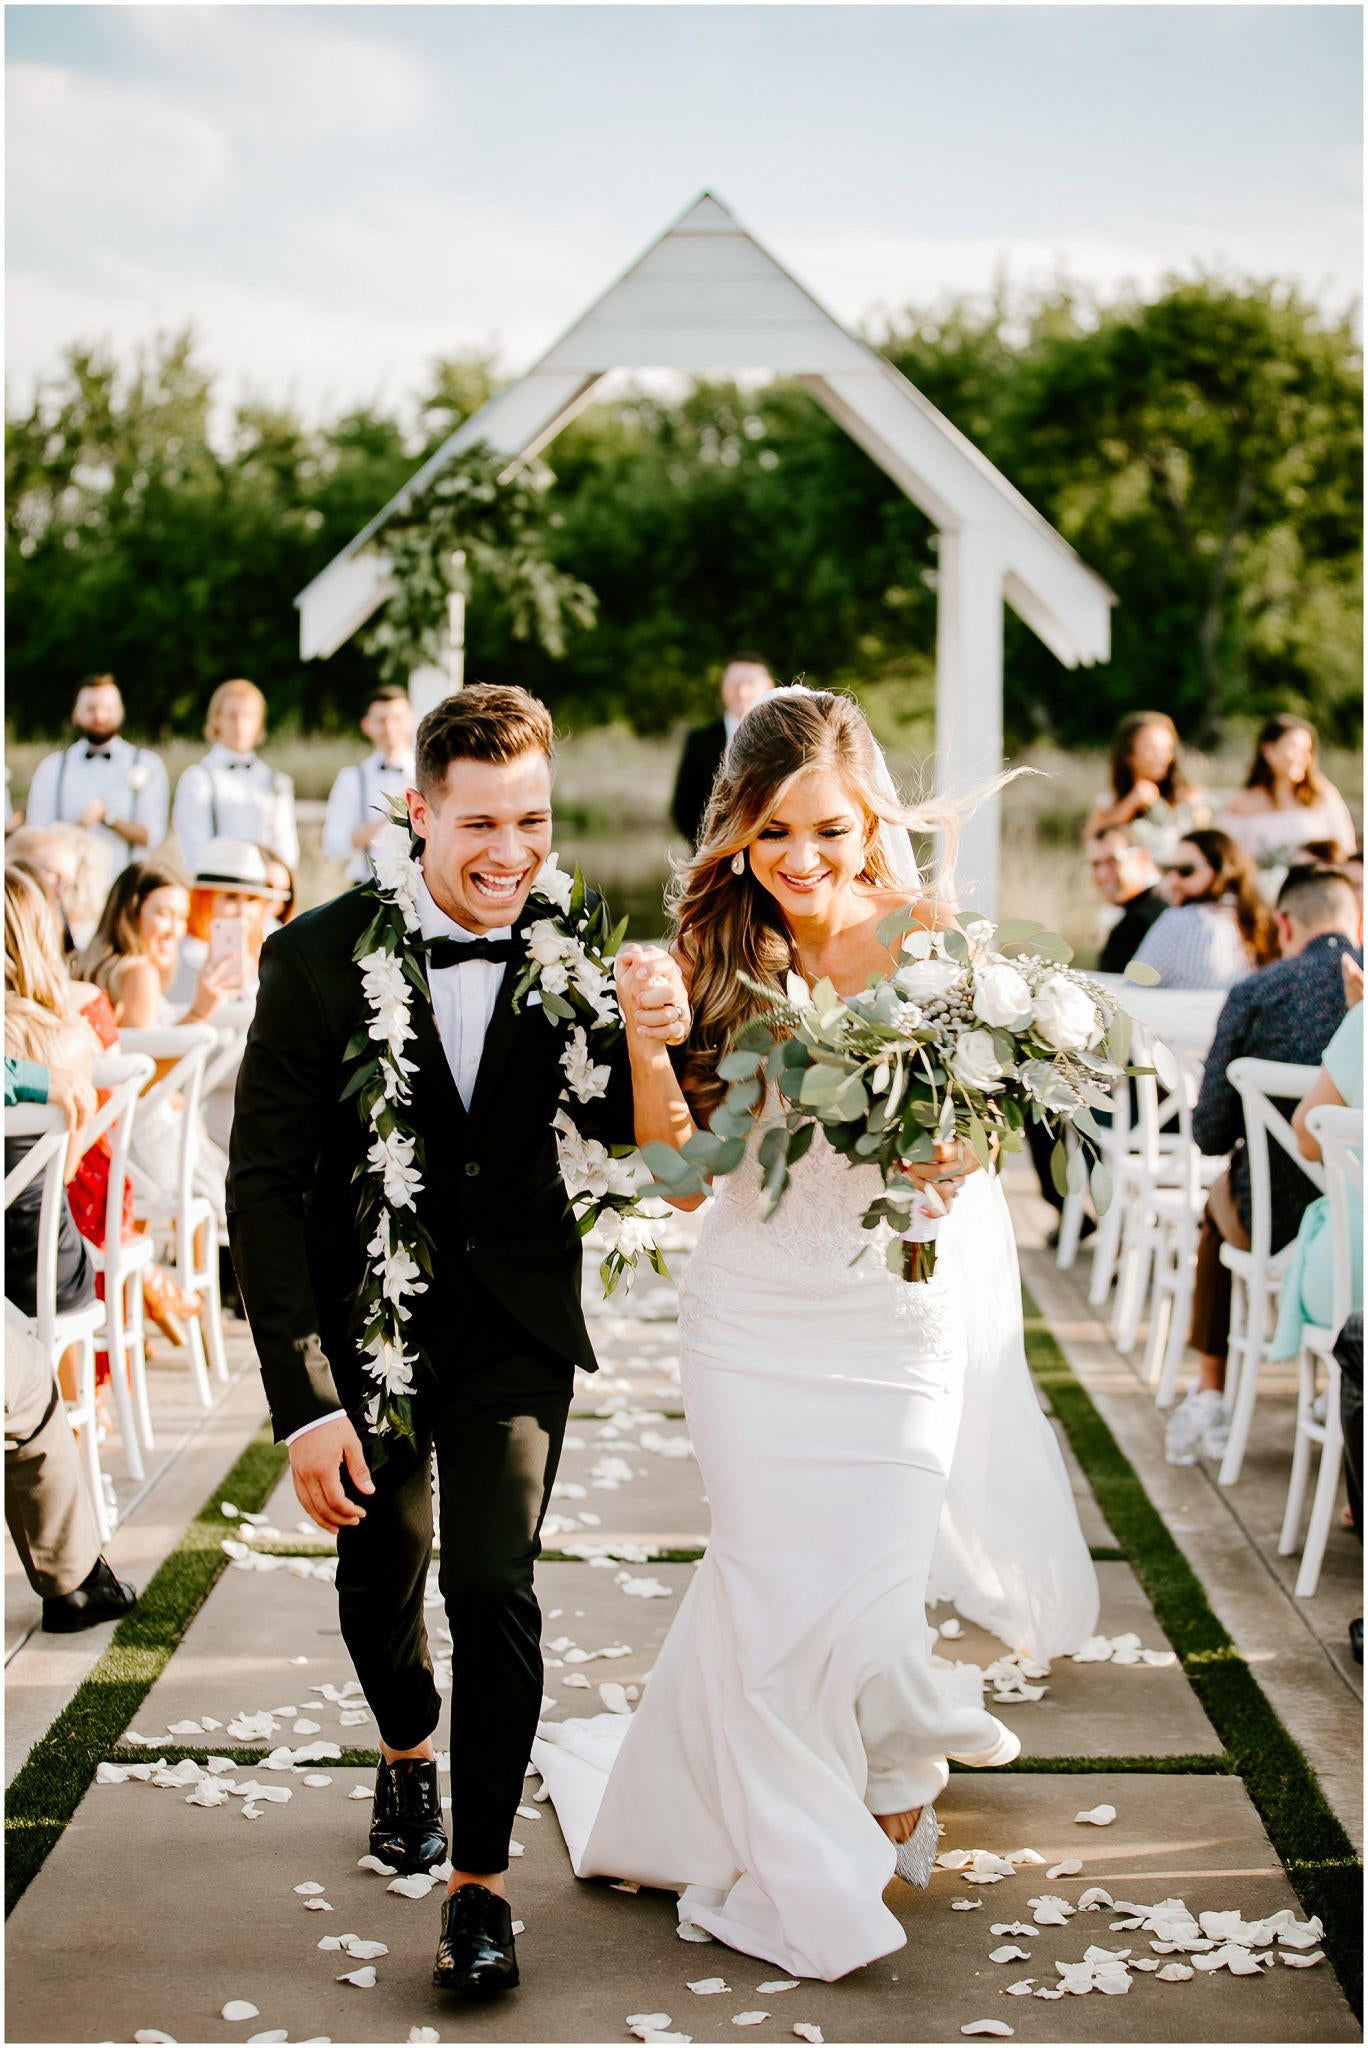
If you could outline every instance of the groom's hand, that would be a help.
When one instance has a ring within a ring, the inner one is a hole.
[[[341,1527],[354,1526],[364,1518],[365,1510],[347,1496],[342,1479],[343,1466],[357,1490],[370,1494],[374,1491],[359,1436],[349,1420],[344,1415],[308,1431],[288,1447],[296,1496],[310,1517],[325,1531],[335,1534]]]
[[[688,1037],[692,1020],[687,988],[678,962],[663,946],[635,943],[623,946],[616,959],[617,990],[628,1031],[639,1038],[669,1045],[681,1045]]]

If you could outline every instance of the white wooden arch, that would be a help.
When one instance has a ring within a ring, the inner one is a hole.
[[[463,423],[298,598],[303,658],[328,657],[359,629],[389,593],[389,570],[378,538],[387,522],[456,455],[479,441],[510,457],[510,471],[537,453],[583,408],[609,370],[670,368],[699,374],[764,370],[798,380],[939,529],[936,733],[936,783],[945,794],[969,789],[997,772],[1002,762],[1003,602],[1007,602],[1066,667],[1109,659],[1111,590],[959,430],[884,358],[841,326],[711,194],[705,193],[605,292],[536,364]],[[965,890],[986,913],[995,907],[999,859],[1000,805],[990,799],[968,821],[959,865]],[[413,678],[415,698],[441,694],[440,671]]]

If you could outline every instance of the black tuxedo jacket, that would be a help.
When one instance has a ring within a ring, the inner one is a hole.
[[[727,736],[725,719],[719,718],[707,724],[691,728],[687,733],[678,771],[671,809],[676,829],[693,844],[697,844],[713,785],[726,752]]]
[[[353,1300],[366,1266],[353,1175],[370,1141],[354,1096],[340,1099],[351,1072],[344,1049],[366,1015],[354,946],[376,911],[375,894],[365,888],[348,892],[276,931],[262,949],[258,998],[236,1089],[228,1184],[228,1221],[233,1262],[261,1367],[277,1440],[342,1406],[355,1418],[375,1384],[366,1375],[350,1329]],[[430,1004],[415,995],[409,1011],[418,1038],[403,1050],[416,1064],[406,1118],[422,1139],[426,1158],[418,1213],[435,1241],[434,1271],[427,1292],[413,1299],[410,1329],[440,1382],[444,1360],[458,1356],[474,1275],[524,1328],[576,1366],[597,1369],[580,1304],[581,1245],[559,1172],[552,1124],[565,1078],[559,1063],[566,1036],[535,1006],[512,1009],[511,994],[524,964],[519,956],[506,965],[468,1113],[451,1075]],[[581,1130],[608,1143],[633,1142],[631,1088],[625,1047],[618,1042],[606,1098],[574,1109]]]

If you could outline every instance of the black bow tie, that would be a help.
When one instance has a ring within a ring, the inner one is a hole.
[[[86,761],[99,760],[109,761],[112,757],[111,750],[107,747],[103,749],[97,749],[87,744],[85,756]]]
[[[234,759],[227,764],[230,770],[251,770],[256,764],[254,758]]]
[[[429,970],[440,970],[472,961],[487,960],[502,964],[514,959],[519,949],[514,938],[497,939],[477,935],[466,941],[439,936],[425,941]]]

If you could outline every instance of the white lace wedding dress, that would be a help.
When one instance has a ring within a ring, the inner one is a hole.
[[[623,1878],[680,1891],[679,1918],[790,1973],[831,1980],[903,1945],[903,1929],[883,1902],[896,1850],[871,1816],[933,1802],[947,1784],[947,1759],[994,1766],[1017,1754],[1017,1739],[983,1707],[977,1676],[933,1664],[926,1601],[950,1594],[963,1612],[1042,1658],[1079,1646],[1096,1624],[1097,1588],[1058,1449],[1026,1373],[1015,1250],[1001,1187],[985,1173],[968,1180],[941,1235],[936,1278],[920,1287],[893,1278],[859,1218],[879,1184],[877,1168],[851,1168],[817,1135],[773,1221],[761,1220],[755,1160],[720,1184],[680,1288],[681,1372],[687,1418],[711,1508],[711,1536],[635,1714],[543,1725],[533,1758],[547,1781],[577,1875]]]

